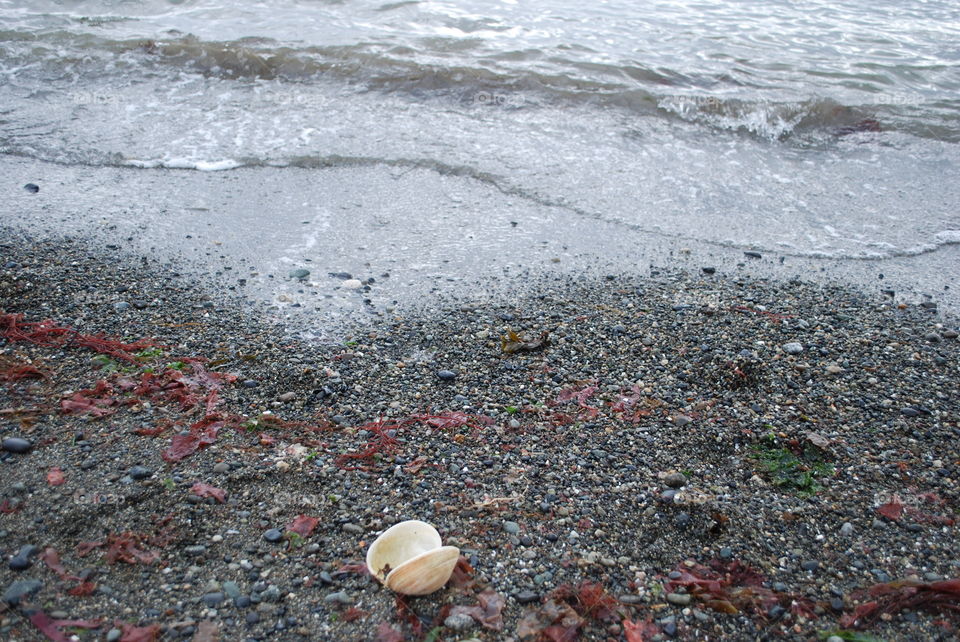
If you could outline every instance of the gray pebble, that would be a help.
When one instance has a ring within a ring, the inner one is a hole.
[[[452,370],[439,370],[436,374],[439,379],[446,381],[451,381],[455,379],[457,375]]]
[[[129,469],[128,474],[132,479],[137,480],[142,480],[150,477],[153,475],[153,471],[145,467],[137,465]]]
[[[514,597],[518,603],[523,604],[527,604],[533,602],[538,601],[540,596],[537,592],[530,590],[524,590],[515,594]]]
[[[324,596],[324,602],[347,605],[352,604],[354,600],[344,591],[338,591]]]
[[[219,592],[215,592],[213,593],[208,593],[202,596],[202,600],[205,605],[212,608],[219,606],[223,602],[224,598],[224,594]]]
[[[26,439],[18,437],[9,437],[2,440],[2,449],[5,451],[20,454],[27,453],[32,447],[33,443]]]
[[[795,342],[789,342],[781,346],[784,352],[788,354],[794,355],[799,354],[803,352],[803,347],[801,343]]]
[[[229,472],[230,468],[229,464],[225,462],[219,462],[212,468],[215,473],[221,474]]]
[[[444,626],[455,631],[466,631],[474,625],[474,621],[472,617],[468,615],[460,613],[461,614],[453,614],[444,619]]]
[[[666,599],[669,603],[680,606],[688,606],[691,602],[692,598],[690,594],[672,593],[666,593]]]
[[[365,531],[361,526],[351,523],[343,524],[342,528],[345,532],[359,535],[364,533]]]
[[[520,530],[520,527],[518,523],[511,521],[504,521],[503,524],[503,530],[510,534],[519,534]]]
[[[289,277],[293,279],[304,280],[310,275],[310,271],[301,267],[300,269],[296,269],[289,272]]]
[[[25,580],[19,580],[14,582],[8,586],[3,595],[3,601],[13,606],[18,605],[21,599],[37,592],[44,586],[41,581],[33,579],[27,579]]]
[[[854,526],[849,522],[845,522],[840,529],[840,533],[845,536],[850,536],[854,531]]]
[[[123,634],[122,629],[112,628],[107,634],[106,638],[106,642],[118,642],[121,638]]]
[[[267,541],[273,543],[277,543],[283,539],[283,533],[279,529],[270,529],[263,533],[263,538]]]
[[[686,485],[687,481],[687,477],[683,474],[678,472],[672,472],[674,473],[669,473],[663,477],[664,484],[671,488],[680,488]]]

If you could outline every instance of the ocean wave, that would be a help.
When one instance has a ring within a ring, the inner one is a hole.
[[[587,63],[556,51],[530,51],[522,65],[515,64],[508,55],[489,55],[476,58],[419,53],[392,43],[367,42],[353,45],[289,47],[261,37],[211,43],[189,35],[162,40],[117,40],[59,30],[38,34],[0,30],[0,76],[20,84],[34,77],[47,86],[58,81],[109,83],[111,73],[118,83],[138,82],[137,78],[189,72],[243,83],[278,82],[290,85],[336,82],[342,90],[405,94],[416,99],[446,101],[468,108],[499,107],[529,109],[570,105],[623,110],[633,114],[677,120],[719,131],[739,132],[772,141],[798,140],[802,145],[857,133],[893,131],[950,142],[960,142],[959,100],[943,99],[926,103],[920,95],[877,92],[872,102],[869,93],[853,103],[830,97],[790,97],[790,92],[741,85],[722,75],[691,74],[633,61],[621,64]]]

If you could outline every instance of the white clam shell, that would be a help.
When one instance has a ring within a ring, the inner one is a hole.
[[[442,546],[441,536],[432,525],[418,520],[409,520],[397,524],[388,529],[373,542],[367,552],[366,561],[370,573],[394,592],[409,595],[426,595],[439,589],[450,579],[460,554],[459,548],[451,546]]]

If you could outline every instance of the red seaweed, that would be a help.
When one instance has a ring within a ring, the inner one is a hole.
[[[863,591],[855,593],[854,597],[870,596],[871,600],[858,606],[853,613],[844,615],[840,621],[841,626],[863,629],[885,615],[894,615],[904,610],[921,609],[944,614],[960,615],[960,578],[925,583],[915,580],[905,580],[876,584]]]

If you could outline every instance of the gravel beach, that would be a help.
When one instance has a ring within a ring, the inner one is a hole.
[[[444,298],[345,330],[339,343],[315,345],[251,312],[243,301],[193,285],[177,269],[76,240],[40,241],[4,228],[0,266],[0,536],[0,638],[12,640],[481,640],[956,639],[960,598],[960,548],[955,523],[960,506],[960,368],[956,323],[931,306],[895,304],[842,288],[738,278],[735,274],[674,272],[590,280],[550,276],[494,303]],[[388,526],[410,518],[429,522],[464,555],[450,585],[426,598],[399,599],[363,571],[366,548]]]

